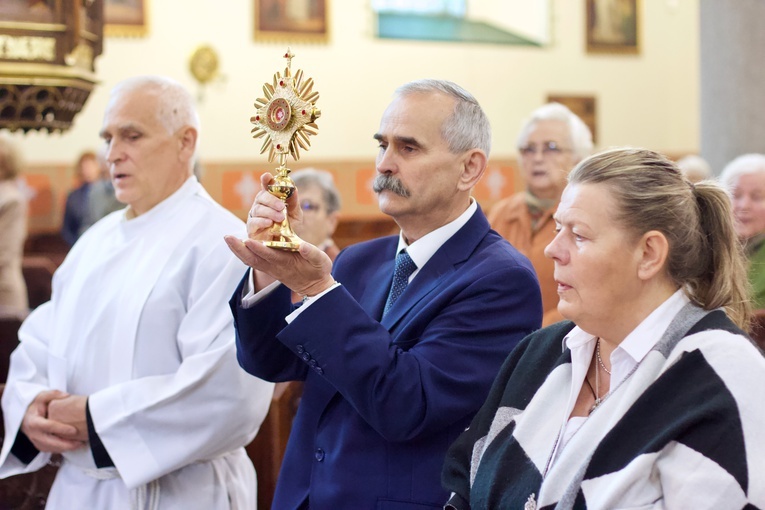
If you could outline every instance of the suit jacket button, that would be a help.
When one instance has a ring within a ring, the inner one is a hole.
[[[316,368],[318,366],[318,362],[314,359],[311,359],[309,362],[309,364],[311,367]]]
[[[322,368],[320,367],[316,367],[315,370],[319,375],[322,375],[324,372]]]
[[[323,449],[318,447],[315,451],[315,457],[318,462],[322,462],[323,461],[325,457],[325,453]]]
[[[296,352],[299,354],[303,354],[305,350],[302,344],[298,344],[297,346],[296,344]]]
[[[305,352],[303,353],[302,354],[302,359],[307,362],[312,359],[309,353]]]

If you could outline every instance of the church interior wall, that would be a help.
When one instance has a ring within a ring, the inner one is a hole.
[[[141,37],[106,37],[103,55],[95,62],[99,83],[70,131],[63,134],[12,134],[24,162],[31,198],[30,232],[58,229],[66,193],[75,184],[72,166],[81,150],[101,148],[98,133],[109,90],[121,79],[140,74],[165,74],[181,82],[198,97],[202,129],[198,154],[204,170],[202,181],[216,200],[244,218],[259,173],[276,167],[259,154],[261,141],[251,139],[249,118],[254,114],[253,102],[262,95],[261,86],[286,65],[282,56],[289,45],[295,55],[292,66],[314,79],[322,115],[310,151],[301,151],[301,159],[288,165],[294,169],[311,166],[333,170],[343,197],[345,218],[372,218],[380,214],[367,183],[373,174],[377,146],[372,137],[395,88],[405,82],[424,77],[451,79],[473,93],[485,109],[493,127],[493,147],[489,171],[474,193],[484,208],[523,186],[516,171],[516,136],[525,116],[552,95],[592,96],[596,99],[597,148],[622,145],[643,146],[674,156],[699,151],[699,1],[638,1],[640,49],[638,54],[591,54],[585,48],[585,1],[549,0],[549,42],[541,47],[468,43],[378,39],[375,35],[375,17],[368,2],[329,1],[329,38],[323,43],[286,39],[255,41],[253,36],[254,0],[148,0],[148,33]],[[189,73],[189,56],[202,43],[217,50],[220,60],[220,77],[202,88]]]

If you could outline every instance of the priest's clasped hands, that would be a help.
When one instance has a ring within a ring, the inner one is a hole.
[[[47,390],[38,394],[27,410],[20,428],[36,448],[41,452],[60,453],[77,449],[87,445],[88,435],[86,419],[86,410],[87,397],[80,395],[72,395],[56,390]]]

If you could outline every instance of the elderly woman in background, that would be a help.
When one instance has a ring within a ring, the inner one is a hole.
[[[561,509],[666,508],[720,509],[765,508],[765,417],[760,390],[765,386],[765,359],[744,332],[750,318],[744,259],[734,230],[728,195],[715,183],[690,184],[671,161],[654,152],[638,149],[613,149],[585,159],[571,173],[555,217],[557,235],[545,252],[554,262],[562,315],[568,320],[530,334],[508,357],[481,411],[448,452],[442,482],[453,494],[446,508],[466,509],[551,508]]]
[[[520,167],[526,186],[525,190],[502,200],[493,206],[488,215],[488,219],[492,227],[530,260],[537,274],[541,288],[544,314],[542,325],[547,326],[562,319],[557,309],[558,300],[557,287],[553,275],[553,262],[544,256],[544,249],[553,238],[555,234],[552,216],[558,205],[569,171],[581,160],[591,153],[593,145],[591,132],[581,119],[560,103],[550,103],[536,109],[525,123],[518,138],[518,148],[520,155]]]
[[[721,181],[731,193],[737,235],[744,245],[749,261],[748,275],[752,290],[754,308],[759,309],[765,308],[765,154],[747,154],[738,157],[730,162],[724,169],[720,177]]]
[[[339,248],[335,244],[332,237],[337,227],[341,202],[339,193],[335,186],[332,174],[326,171],[310,168],[293,172],[291,177],[297,188],[303,214],[301,223],[296,226],[296,234],[302,239],[324,251],[333,261],[339,252]]]
[[[22,271],[23,249],[27,233],[27,202],[16,180],[19,170],[16,155],[12,146],[4,139],[0,137],[0,316],[10,316],[22,318],[28,314],[28,298],[26,286]]]

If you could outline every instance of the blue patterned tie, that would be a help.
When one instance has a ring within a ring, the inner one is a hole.
[[[396,257],[393,279],[391,287],[384,310],[383,315],[387,314],[391,307],[403,292],[407,285],[410,275],[418,268],[409,255],[406,250],[402,250]]]

